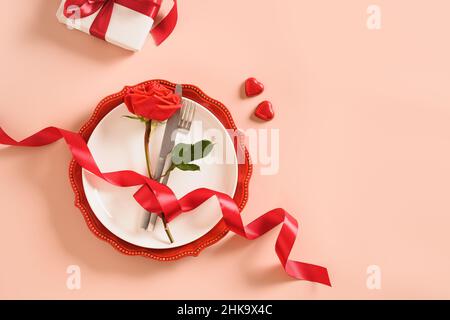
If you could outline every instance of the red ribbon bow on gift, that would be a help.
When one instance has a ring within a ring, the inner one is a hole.
[[[98,13],[90,28],[90,34],[101,39],[105,40],[106,33],[109,25],[115,3],[123,6],[155,19],[163,0],[67,0],[64,5],[64,15],[68,18],[72,18],[74,14],[79,12],[79,18],[84,18],[92,15],[97,12]],[[177,1],[173,0],[174,4],[170,11],[150,32],[157,46],[161,44],[172,32],[176,26],[178,17],[177,8]]]

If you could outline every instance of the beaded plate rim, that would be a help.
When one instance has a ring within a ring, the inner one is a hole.
[[[141,247],[131,244],[120,238],[114,235],[101,224],[96,217],[85,198],[84,191],[81,181],[81,168],[73,158],[69,167],[69,177],[71,185],[75,195],[75,206],[80,210],[87,225],[91,232],[100,239],[112,245],[115,249],[124,254],[134,256],[141,256],[161,261],[167,261],[176,260],[188,256],[198,256],[201,251],[217,242],[225,236],[229,230],[222,218],[207,234],[190,243],[183,246],[171,249],[153,249]],[[155,81],[170,88],[174,88],[175,84],[165,80],[156,79],[146,81],[133,86],[126,86],[120,91],[106,97],[99,102],[93,113],[85,124],[81,128],[79,132],[87,142],[92,131],[103,117],[99,114],[106,108],[104,107],[113,109],[121,103],[120,99],[122,98],[130,87],[135,87],[144,86]],[[234,198],[237,202],[239,208],[241,213],[248,200],[249,184],[253,169],[249,153],[242,138],[237,139],[236,147],[244,151],[245,163],[238,166],[238,184]],[[218,117],[224,126],[234,130],[238,130],[229,110],[220,102],[206,95],[201,89],[194,85],[188,84],[183,84],[183,89],[188,89],[194,93],[199,97],[191,97],[199,103],[203,105],[217,116],[220,111],[225,118],[227,123],[225,123]],[[111,108],[110,104],[118,99],[118,104]],[[199,100],[203,100],[207,102],[206,106]]]

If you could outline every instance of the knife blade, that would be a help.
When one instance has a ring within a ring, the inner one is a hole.
[[[160,180],[164,170],[168,155],[171,153],[175,145],[175,136],[178,129],[178,125],[181,115],[180,108],[172,117],[167,120],[165,129],[162,141],[160,152],[157,163],[155,169],[154,179],[159,181]],[[157,214],[150,213],[150,218],[148,223],[147,230],[153,230],[157,219]],[[182,85],[177,84],[175,88],[175,93],[182,99]],[[167,184],[167,179],[164,179],[162,183]]]

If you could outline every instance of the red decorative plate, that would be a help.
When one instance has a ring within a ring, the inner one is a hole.
[[[70,181],[75,194],[75,204],[80,209],[89,228],[96,236],[109,243],[115,248],[121,252],[128,255],[139,255],[159,260],[175,260],[185,256],[197,256],[202,250],[218,241],[226,235],[228,228],[223,220],[216,224],[208,233],[194,241],[185,245],[179,247],[167,249],[151,249],[139,246],[129,243],[115,235],[104,226],[95,215],[88,203],[85,193],[82,180],[82,168],[72,159],[69,172]],[[183,85],[183,96],[192,100],[200,104],[215,115],[215,116],[223,125],[227,129],[237,130],[235,124],[229,111],[222,103],[209,97],[197,87],[192,85]],[[234,143],[235,151],[245,156],[244,163],[238,163],[238,180],[234,199],[242,211],[247,201],[248,195],[248,186],[252,170],[250,162],[249,154],[243,143],[240,139],[234,139]],[[79,132],[86,141],[88,141],[95,128],[103,118],[115,108],[122,104],[126,89],[107,97],[101,101],[88,121]],[[175,84],[162,80],[150,80],[157,81],[169,88],[174,89]],[[136,85],[141,86],[147,84],[149,81]]]

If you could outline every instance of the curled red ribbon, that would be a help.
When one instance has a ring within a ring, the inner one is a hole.
[[[79,9],[80,18],[85,18],[97,12],[98,13],[90,28],[90,34],[104,40],[107,32],[115,3],[123,6],[155,19],[161,6],[162,0],[67,0],[64,5],[64,15],[68,18],[73,16],[75,8]],[[176,26],[178,17],[177,8],[177,1],[173,0],[174,4],[170,11],[150,32],[156,44],[157,45],[161,44],[172,32]]]
[[[238,207],[232,198],[225,194],[205,188],[194,190],[180,199],[176,197],[170,188],[149,178],[130,170],[104,173],[100,171],[86,143],[80,134],[54,127],[48,127],[21,141],[17,141],[8,136],[0,127],[0,144],[15,146],[37,147],[47,145],[64,138],[74,158],[80,166],[108,182],[117,186],[126,187],[141,185],[142,187],[136,192],[134,196],[138,203],[149,212],[164,213],[169,222],[181,214],[197,207],[210,198],[216,196],[219,201],[224,220],[231,231],[250,240],[256,239],[281,223],[283,225],[276,241],[275,250],[281,263],[287,274],[297,279],[320,283],[331,286],[327,269],[323,267],[288,259],[298,232],[298,224],[295,218],[283,209],[279,208],[269,211],[245,226],[242,221]]]

